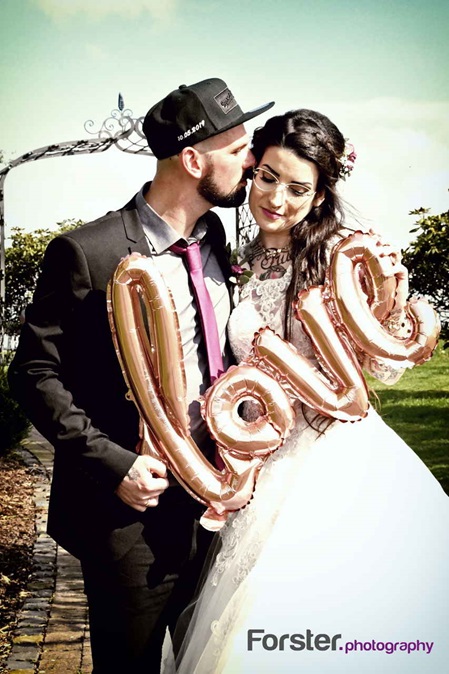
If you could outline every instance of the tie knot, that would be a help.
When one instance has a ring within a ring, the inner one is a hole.
[[[176,244],[170,247],[171,251],[179,255],[185,255],[188,265],[190,271],[197,271],[198,269],[202,269],[202,265],[200,245],[197,240],[186,247],[182,247],[177,245]]]

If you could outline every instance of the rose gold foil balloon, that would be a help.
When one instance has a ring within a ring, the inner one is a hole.
[[[356,421],[365,416],[368,408],[368,394],[365,381],[353,350],[348,343],[337,334],[327,311],[319,288],[315,287],[301,293],[297,305],[297,311],[320,357],[325,373],[313,365],[310,360],[301,355],[295,348],[268,328],[261,330],[256,337],[254,346],[255,354],[259,359],[259,367],[269,368],[290,394],[326,416],[345,421]]]
[[[216,441],[221,450],[223,460],[226,464],[230,457],[245,459],[249,456],[266,456],[280,446],[280,440],[284,439],[293,425],[294,415],[288,394],[275,379],[261,369],[247,363],[243,363],[232,367],[214,383],[204,396],[202,407],[203,416],[207,420],[210,433]],[[244,421],[238,414],[238,407],[244,400],[253,400],[261,406],[261,414],[258,419],[251,422]]]
[[[134,253],[120,262],[109,287],[109,314],[113,333],[124,376],[134,401],[142,394],[150,380],[163,397],[167,415],[184,430],[188,430],[190,422],[185,401],[186,387],[178,319],[171,294],[151,259]],[[145,305],[148,329],[145,320],[141,305]]]
[[[408,290],[406,269],[400,264],[400,255],[389,246],[382,243],[376,235],[357,232],[339,243],[334,250],[328,272],[328,280],[332,303],[338,325],[347,335],[358,350],[374,358],[395,361],[409,367],[429,359],[438,342],[439,328],[438,316],[426,300],[416,299],[406,302]],[[410,320],[411,328],[408,337],[397,337],[383,326],[393,310],[397,312],[403,311]]]
[[[130,389],[129,395],[138,408],[141,419],[141,448],[145,451],[163,457],[175,476],[192,496],[209,507],[201,520],[205,527],[214,530],[222,526],[229,512],[241,508],[251,499],[257,475],[266,456],[283,441],[282,430],[276,430],[277,440],[273,440],[272,428],[287,430],[292,423],[292,412],[288,413],[288,396],[277,390],[275,395],[265,394],[262,385],[253,377],[258,398],[265,404],[267,419],[273,418],[273,424],[261,422],[257,431],[233,450],[221,449],[226,468],[221,473],[206,459],[190,435],[185,396],[185,382],[181,341],[176,313],[172,297],[152,260],[134,253],[120,262],[108,288],[108,308],[112,335],[125,380]],[[141,304],[145,307],[149,330],[147,330]],[[267,434],[267,448],[263,449],[263,431]],[[252,441],[258,446],[252,451]]]

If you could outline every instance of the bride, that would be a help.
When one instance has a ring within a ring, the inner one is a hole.
[[[221,533],[221,547],[207,575],[177,661],[177,674],[335,673],[404,672],[443,673],[449,660],[449,499],[420,459],[383,421],[372,407],[362,422],[344,423],[317,416],[309,407],[298,405],[295,428],[281,449],[270,457],[260,474],[252,501],[229,520]],[[240,251],[243,265],[255,272],[241,291],[240,300],[228,324],[231,343],[238,361],[248,356],[254,332],[267,324],[316,364],[311,343],[292,313],[292,302],[301,287],[322,283],[332,247],[348,231],[343,229],[343,214],[336,188],[337,180],[349,172],[343,135],[328,118],[314,111],[298,110],[271,118],[254,136],[253,151],[257,162],[250,197],[250,208],[259,227],[258,236]],[[395,382],[400,374],[373,362],[363,364],[386,383]]]

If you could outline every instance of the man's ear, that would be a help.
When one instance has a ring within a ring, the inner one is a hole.
[[[179,155],[179,159],[185,171],[194,178],[198,180],[202,178],[205,166],[204,155],[193,147],[185,147]]]

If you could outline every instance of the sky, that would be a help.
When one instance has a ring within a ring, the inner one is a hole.
[[[90,119],[96,131],[116,106],[119,91],[136,118],[145,114],[153,104],[181,84],[189,84],[210,77],[224,78],[244,112],[273,99],[277,103],[271,111],[246,124],[249,132],[273,114],[300,107],[316,109],[330,117],[355,147],[358,157],[352,176],[342,185],[341,192],[361,226],[374,228],[390,241],[404,248],[413,237],[410,210],[423,206],[435,214],[449,209],[449,39],[449,2],[443,0],[145,0],[0,0],[0,109],[1,129],[0,148],[8,161],[47,144],[86,138],[84,123]],[[121,206],[155,173],[155,159],[126,155],[114,148],[103,154],[36,161],[12,170],[5,182],[5,214],[8,234],[14,225],[30,230],[54,226],[65,218],[89,220]],[[219,211],[232,239],[234,214]]]

